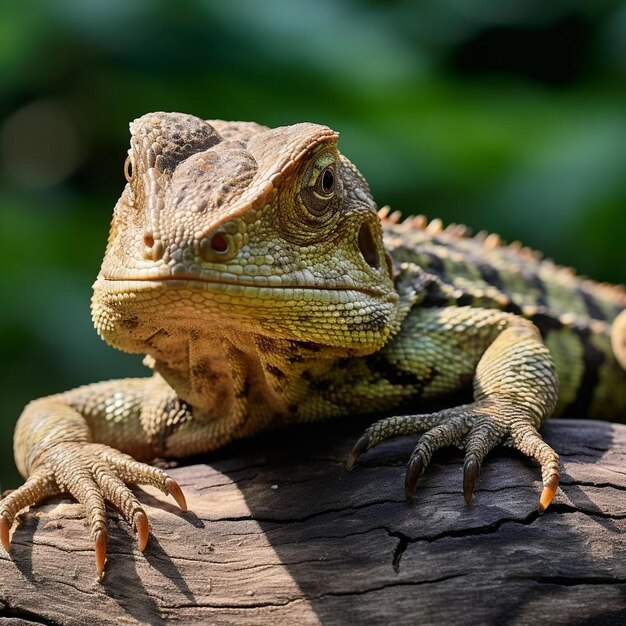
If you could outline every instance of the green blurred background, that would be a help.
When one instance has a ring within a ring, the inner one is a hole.
[[[89,312],[90,287],[100,264],[112,208],[124,184],[122,169],[128,142],[128,121],[151,110],[177,110],[215,118],[253,120],[272,126],[308,120],[326,124],[341,132],[341,148],[368,178],[379,204],[496,231],[508,239],[518,239],[587,274],[608,281],[625,282],[626,175],[626,4],[599,0],[587,3],[564,0],[439,0],[435,2],[332,0],[159,1],[141,0],[73,0],[0,2],[0,479],[3,490],[19,482],[10,451],[13,425],[27,400],[92,381],[144,373],[140,357],[121,354],[105,346],[92,330]]]

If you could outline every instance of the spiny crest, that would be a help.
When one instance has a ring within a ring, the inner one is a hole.
[[[390,206],[385,206],[379,210],[378,214],[384,226],[390,226],[396,231],[416,230],[424,232],[436,238],[474,241],[486,249],[491,250],[500,249],[504,252],[512,253],[522,260],[532,262],[540,263],[558,279],[567,280],[577,277],[581,280],[583,285],[591,289],[599,290],[613,297],[623,298],[626,307],[626,288],[621,285],[595,282],[584,276],[577,275],[574,268],[555,264],[553,260],[544,257],[543,253],[526,246],[517,240],[507,244],[498,234],[482,230],[473,235],[470,228],[461,224],[452,223],[444,227],[441,219],[435,218],[429,221],[425,215],[409,216],[402,220],[402,215],[400,211],[391,211]]]
[[[444,227],[442,220],[436,217],[429,221],[425,215],[409,216],[402,220],[402,213],[398,210],[392,212],[390,206],[384,206],[378,212],[379,217],[384,225],[399,225],[406,228],[424,231],[432,235],[450,236],[457,239],[473,239],[488,249],[508,248],[523,258],[537,260],[542,260],[544,256],[541,252],[528,247],[517,241],[508,244],[502,240],[498,234],[482,230],[473,235],[471,228],[463,224],[451,223]]]
[[[387,204],[378,210],[378,215],[381,220],[384,224],[399,224],[401,216],[401,212],[397,211],[391,212],[391,209]]]

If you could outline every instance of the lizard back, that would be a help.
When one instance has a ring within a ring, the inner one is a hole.
[[[616,411],[620,420],[626,420],[626,373],[616,360],[611,343],[611,326],[620,313],[626,310],[626,292],[623,287],[596,282],[577,274],[570,268],[559,266],[549,259],[517,242],[507,245],[495,234],[479,233],[473,236],[465,226],[452,224],[444,229],[439,219],[428,222],[422,215],[401,222],[385,208],[380,213],[383,223],[386,247],[396,268],[408,263],[415,264],[451,288],[450,305],[495,308],[516,314],[532,321],[539,329],[555,360],[560,381],[560,398],[557,413],[579,416],[611,417]],[[426,300],[421,306],[432,304]]]

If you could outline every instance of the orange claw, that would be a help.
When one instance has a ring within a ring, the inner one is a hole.
[[[165,481],[165,487],[170,495],[173,497],[182,511],[187,511],[187,506],[185,497],[180,487],[176,481],[169,477]]]
[[[556,493],[559,481],[558,476],[552,476],[544,487],[543,491],[541,495],[539,504],[538,509],[539,514],[543,514],[552,501]]]
[[[134,518],[134,524],[138,537],[138,545],[139,549],[143,552],[145,548],[148,541],[149,535],[149,526],[148,519],[144,511],[136,511]]]
[[[4,548],[7,553],[9,552],[10,542],[9,537],[9,533],[11,525],[7,519],[4,515],[0,515],[0,539]]]
[[[106,560],[107,546],[107,536],[105,531],[99,530],[95,536],[95,545],[96,567],[99,579],[102,579]]]

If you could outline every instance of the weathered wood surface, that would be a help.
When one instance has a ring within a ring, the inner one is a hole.
[[[385,444],[363,457],[361,465],[348,474],[342,463],[363,423],[328,424],[273,433],[228,448],[200,463],[171,471],[185,489],[192,513],[180,514],[170,501],[153,489],[137,490],[151,519],[152,536],[144,555],[138,552],[131,531],[115,511],[110,514],[110,551],[104,583],[95,582],[93,550],[79,506],[65,501],[51,503],[26,516],[13,535],[12,560],[0,550],[0,623],[5,624],[321,624],[625,624],[626,616],[626,426],[601,422],[556,420],[545,430],[545,438],[562,453],[562,486],[551,509],[541,518],[534,512],[540,490],[538,466],[519,455],[502,450],[493,454],[481,473],[473,506],[466,507],[462,498],[461,454],[451,451],[438,457],[421,481],[415,501],[407,504],[403,497],[404,464],[415,439],[406,437]]]

